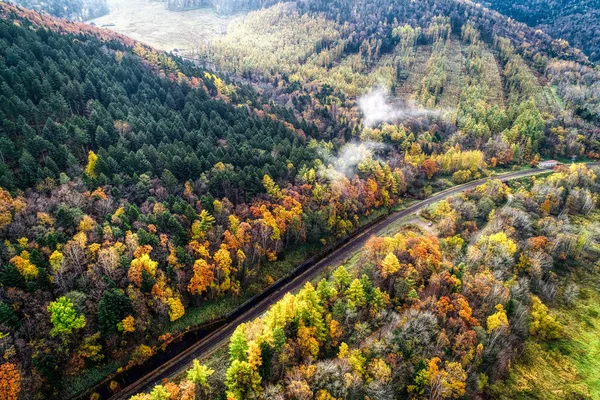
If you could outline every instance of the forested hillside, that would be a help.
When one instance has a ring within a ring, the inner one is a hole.
[[[275,5],[246,15],[207,48],[201,62],[185,61],[120,35],[0,3],[0,349],[0,398],[69,398],[84,393],[108,376],[142,364],[187,330],[233,309],[283,276],[311,254],[406,201],[500,171],[535,166],[543,158],[600,159],[600,72],[582,53],[559,40],[469,2],[449,0],[343,0],[334,2],[308,1]],[[552,339],[559,332],[544,310],[562,283],[555,277],[568,259],[582,264],[597,257],[595,230],[582,231],[569,219],[576,214],[585,220],[599,203],[595,172],[575,166],[514,193],[497,181],[440,205],[431,215],[438,235],[404,231],[394,238],[373,240],[355,271],[338,270],[330,280],[290,296],[263,320],[241,327],[232,340],[231,373],[211,378],[211,396],[291,398],[454,397],[496,393],[517,351],[533,336],[527,315],[541,314],[542,339]],[[157,389],[154,399],[203,397],[209,371],[198,364],[187,380]]]
[[[264,103],[251,88],[232,84],[189,63],[181,63],[129,39],[90,27],[54,20],[2,4],[0,26],[0,105],[1,231],[3,240],[0,248],[1,318],[6,365],[24,396],[70,396],[81,392],[118,368],[139,364],[184,328],[221,314],[290,270],[295,265],[275,263],[281,252],[303,244],[316,247],[350,232],[375,209],[393,206],[408,187],[416,194],[431,190],[437,176],[462,168],[477,177],[486,171],[482,154],[454,151],[449,157],[455,161],[443,168],[426,169],[413,162],[403,167],[378,160],[368,147],[356,145],[340,151],[332,144],[306,138],[317,128],[295,118],[291,111]],[[423,150],[415,148],[413,155],[424,158]],[[397,150],[389,149],[380,154],[397,154]]]
[[[600,4],[596,1],[574,0],[527,0],[488,0],[480,3],[500,12],[504,15],[525,23],[530,26],[544,30],[556,39],[562,39],[568,41],[571,45],[581,49],[595,62],[600,61]]]
[[[600,248],[599,191],[596,172],[574,164],[544,178],[528,178],[509,187],[493,180],[469,192],[449,198],[422,213],[434,226],[408,225],[390,236],[372,237],[358,256],[315,284],[308,283],[296,294],[288,294],[261,318],[239,326],[230,339],[225,372],[222,358],[210,367],[196,362],[180,381],[163,383],[149,393],[131,397],[136,400],[161,398],[184,399],[190,396],[235,399],[383,399],[540,398],[596,398],[598,394],[594,341],[573,354],[568,349],[578,339],[572,336],[575,327],[561,322],[561,313],[585,301],[583,282],[598,282],[598,260]],[[560,366],[528,366],[526,360],[540,355],[529,354],[522,358],[524,347],[548,353],[543,360],[560,360]],[[587,315],[589,338],[599,338],[597,314]],[[502,381],[515,362],[519,369],[512,383]],[[538,372],[542,367],[554,379],[550,383]],[[557,385],[566,376],[571,379]]]
[[[510,21],[487,9],[456,1],[392,2],[382,0],[375,3],[356,1],[325,6],[318,2],[286,3],[252,13],[231,27],[226,36],[213,42],[205,56],[223,70],[232,71],[251,80],[263,80],[280,89],[271,95],[278,101],[293,107],[305,118],[317,124],[326,139],[359,135],[377,141],[383,140],[362,130],[359,98],[379,84],[404,103],[387,109],[384,117],[375,122],[401,122],[415,133],[419,146],[443,153],[443,145],[483,150],[487,158],[502,163],[530,161],[538,152],[547,157],[595,156],[598,152],[599,90],[600,74],[581,53],[541,32]]]

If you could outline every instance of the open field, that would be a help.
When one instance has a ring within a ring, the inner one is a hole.
[[[396,96],[408,99],[413,96],[414,96],[416,88],[420,85],[425,75],[425,66],[432,52],[432,46],[417,46],[415,57],[407,71],[408,75],[406,80],[398,85],[396,89]],[[413,98],[412,100],[417,100]]]
[[[500,399],[546,399],[589,398],[596,399],[600,398],[600,377],[597,372],[600,367],[600,296],[597,289],[597,275],[578,277],[574,281],[581,285],[581,292],[573,306],[569,307],[563,306],[553,310],[563,328],[563,338],[550,343],[540,343],[533,340],[528,341],[521,357],[515,364],[506,382],[495,385],[492,392]]]
[[[219,16],[210,8],[182,11],[168,11],[165,2],[138,0],[108,0],[110,14],[88,21],[100,27],[104,27],[126,35],[157,48],[167,51],[179,50],[187,54],[196,53],[199,45],[208,41],[218,35],[224,34],[232,20],[241,14],[230,16]]]

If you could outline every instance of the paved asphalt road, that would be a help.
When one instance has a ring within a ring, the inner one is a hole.
[[[232,322],[218,329],[144,377],[114,395],[111,399],[127,399],[135,394],[149,390],[163,379],[174,377],[189,367],[193,360],[200,357],[217,348],[228,340],[238,325],[261,316],[270,306],[278,301],[288,292],[292,292],[300,288],[315,275],[327,267],[336,267],[342,264],[357,251],[361,249],[370,237],[398,220],[415,213],[424,207],[458,193],[472,189],[490,179],[499,179],[504,182],[512,179],[535,175],[550,171],[534,169],[509,173],[479,180],[460,185],[438,193],[425,200],[416,203],[401,211],[395,213],[351,240],[345,245],[332,252],[330,256],[316,263],[295,279],[242,315]],[[600,164],[600,163],[587,163],[588,166]]]

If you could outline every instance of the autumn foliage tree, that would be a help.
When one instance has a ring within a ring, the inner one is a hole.
[[[84,328],[86,324],[85,315],[79,315],[78,316],[73,304],[70,300],[63,296],[48,305],[48,311],[50,314],[50,319],[53,325],[53,328],[50,333],[54,336],[60,334],[70,334],[73,330]]]
[[[21,376],[17,368],[14,364],[10,363],[3,363],[0,367],[0,398],[8,400],[16,400],[19,398],[19,394],[21,390]]]

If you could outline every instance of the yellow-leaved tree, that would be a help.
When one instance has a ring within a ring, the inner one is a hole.
[[[88,162],[85,169],[85,173],[91,178],[97,178],[96,166],[98,158],[98,157],[91,149],[88,154]]]
[[[396,274],[400,270],[401,266],[398,259],[394,253],[389,253],[384,259],[381,264],[381,273],[383,278],[386,279],[391,276]]]
[[[501,304],[495,305],[496,313],[493,314],[487,317],[487,331],[491,333],[493,331],[502,328],[507,328],[509,324],[506,312]]]

